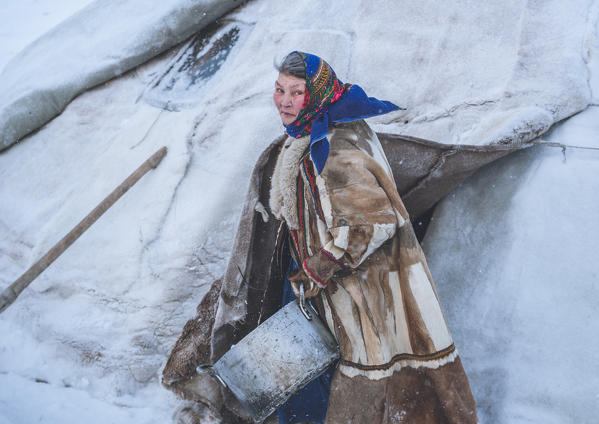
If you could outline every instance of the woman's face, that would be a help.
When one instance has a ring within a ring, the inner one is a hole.
[[[280,73],[275,83],[275,90],[273,96],[274,101],[284,125],[288,125],[296,119],[303,106],[305,96],[306,88],[304,80],[285,73]]]

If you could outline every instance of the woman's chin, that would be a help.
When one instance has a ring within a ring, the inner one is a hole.
[[[295,117],[288,114],[280,114],[281,119],[283,124],[286,125],[288,125],[292,123],[295,119]]]

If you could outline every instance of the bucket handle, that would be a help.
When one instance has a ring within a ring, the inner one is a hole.
[[[203,374],[208,375],[213,378],[217,380],[224,388],[228,387],[226,383],[214,369],[212,365],[208,364],[200,364],[196,369],[196,370],[199,374]]]
[[[307,320],[310,321],[312,320],[312,316],[306,305],[305,295],[304,284],[300,283],[299,289],[300,295],[299,302],[299,306],[302,313]]]

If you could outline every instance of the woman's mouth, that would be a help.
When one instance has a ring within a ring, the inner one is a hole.
[[[282,111],[280,113],[281,118],[284,122],[286,124],[291,122],[294,121],[296,116],[294,114]]]

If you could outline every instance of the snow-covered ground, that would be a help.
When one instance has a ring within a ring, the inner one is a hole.
[[[183,53],[180,47],[76,97],[59,116],[0,155],[0,290],[10,284],[154,151],[166,144],[170,153],[32,284],[0,317],[0,423],[167,422],[180,400],[159,385],[159,373],[178,334],[212,280],[223,273],[253,164],[263,148],[282,132],[270,97],[275,74],[271,60],[297,47],[326,57],[344,81],[360,83],[369,94],[407,106],[409,110],[374,120],[376,129],[451,142],[481,144],[499,140],[517,142],[533,138],[554,123],[584,108],[589,101],[597,102],[597,1],[578,0],[575,7],[557,0],[539,4],[516,0],[494,4],[422,2],[419,6],[361,1],[287,3],[274,0],[255,0],[227,17],[222,25],[241,28],[234,51],[216,60],[217,74],[194,86],[198,102],[162,97],[166,110],[159,108],[162,94],[154,87]],[[442,300],[471,378],[485,422],[576,422],[597,416],[572,411],[565,396],[545,411],[535,384],[530,398],[520,398],[518,388],[533,371],[514,366],[513,372],[526,373],[518,380],[503,379],[506,409],[512,401],[525,413],[505,415],[490,407],[497,392],[486,391],[478,370],[496,365],[467,339],[471,317],[450,300],[442,271],[446,258],[431,251],[434,276],[438,275]],[[0,28],[0,68],[24,45],[87,3],[12,2],[0,5],[1,20],[12,25]],[[546,135],[549,142],[596,148],[597,107],[591,107]],[[559,155],[514,160],[515,165],[537,160],[544,176],[572,173],[587,162],[590,166],[578,175],[587,179],[585,211],[593,207],[592,169],[597,156],[572,153],[576,167],[560,168]],[[580,219],[576,208],[564,207],[557,219]],[[481,296],[482,307],[502,309],[494,296]],[[566,376],[533,369],[547,380],[571,381]],[[530,231],[548,224],[528,214]],[[470,334],[492,336],[498,328],[492,326]],[[36,23],[27,32],[18,20]],[[544,186],[531,185],[527,193],[535,193]],[[587,386],[588,402],[597,394]],[[517,188],[528,182],[525,171]],[[532,348],[544,346],[536,338]],[[536,322],[525,330],[537,331]],[[561,147],[540,148],[561,152]],[[519,157],[531,158],[529,151]]]
[[[0,363],[0,424],[51,423],[119,423],[134,422],[149,423],[168,422],[178,401],[158,385],[154,369],[152,373],[154,384],[144,385],[145,375],[137,382],[130,364],[123,364],[131,381],[110,377],[119,373],[119,364],[101,365],[104,350],[119,330],[128,334],[127,321],[131,321],[131,310],[119,316],[112,312],[115,306],[93,312],[84,298],[86,291],[102,290],[102,286],[91,288],[85,282],[87,276],[70,272],[53,274],[49,269],[50,275],[40,277],[35,283],[42,283],[47,278],[77,282],[74,286],[63,285],[63,290],[73,291],[54,307],[45,311],[37,306],[20,311],[10,319],[0,319]],[[36,239],[64,235],[59,233],[45,235],[44,224],[64,200],[64,195],[74,189],[81,195],[94,195],[93,180],[97,177],[101,186],[93,199],[75,209],[66,205],[65,223],[60,231],[75,224],[106,194],[139,164],[134,160],[119,167],[121,174],[114,172],[115,163],[106,162],[97,173],[91,164],[70,159],[72,151],[85,152],[85,145],[98,150],[87,151],[93,158],[106,149],[106,138],[98,133],[101,142],[96,142],[87,129],[86,120],[108,121],[117,117],[112,130],[123,126],[118,117],[123,111],[117,104],[108,117],[102,113],[101,104],[88,103],[83,95],[77,112],[65,115],[64,123],[58,131],[51,131],[38,147],[40,156],[14,160],[3,154],[0,170],[3,180],[2,187],[14,189],[13,194],[2,198],[0,219],[1,259],[0,274],[3,288],[22,273],[48,245],[31,254],[35,241],[20,237],[22,233],[32,229]],[[91,1],[10,0],[0,5],[0,70],[24,47]],[[44,144],[59,146],[68,136],[64,131],[65,126],[72,129],[73,144],[64,145],[64,150],[51,152]],[[127,249],[125,237],[111,237],[104,247],[119,245]],[[103,300],[106,306],[120,301],[114,297]],[[78,333],[78,342],[71,339],[67,333]],[[18,194],[24,189],[32,194],[27,197]],[[117,86],[117,95],[128,95]],[[118,229],[111,227],[110,234],[118,234]],[[97,272],[107,272],[95,261],[98,266]],[[125,347],[119,355],[128,355]],[[140,344],[151,343],[139,339]],[[76,246],[69,253],[78,251]]]

